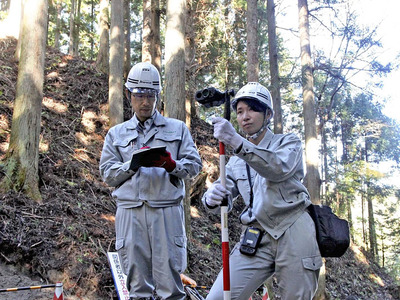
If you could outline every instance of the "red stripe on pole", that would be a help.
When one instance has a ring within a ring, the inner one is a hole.
[[[219,154],[221,155],[225,155],[225,147],[224,143],[220,142],[219,143]]]
[[[230,291],[230,281],[229,262],[229,242],[222,242],[222,248],[223,268],[223,290],[226,291]]]

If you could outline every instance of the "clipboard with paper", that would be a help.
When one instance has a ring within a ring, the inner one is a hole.
[[[155,157],[153,156],[158,156],[162,155],[166,153],[166,146],[156,146],[154,147],[144,147],[140,149],[135,151],[132,156],[130,167],[130,169],[135,170],[136,170],[141,166],[147,161]]]

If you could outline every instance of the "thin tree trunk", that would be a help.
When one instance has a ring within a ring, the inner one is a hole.
[[[69,45],[68,54],[72,56],[73,56],[74,52],[74,46],[75,38],[74,40],[75,22],[75,7],[76,3],[75,0],[71,0],[70,21],[69,19],[69,23],[70,27],[69,40]]]
[[[161,13],[159,0],[151,0],[151,20],[153,36],[152,47],[152,63],[158,70],[161,75],[161,49],[160,28],[160,15]]]
[[[299,26],[301,50],[301,68],[302,76],[303,98],[303,112],[304,120],[306,165],[307,173],[305,182],[311,197],[311,201],[314,203],[320,203],[320,178],[318,168],[318,152],[319,146],[317,138],[315,106],[313,76],[313,69],[311,57],[310,42],[307,0],[298,0],[299,18]]]
[[[372,256],[372,257],[376,257],[378,255],[377,246],[377,241],[375,224],[374,213],[373,203],[372,198],[372,194],[370,191],[370,183],[368,179],[367,178],[366,187],[367,191],[366,192],[367,197],[368,219],[369,238],[370,246],[370,251],[369,251]],[[368,148],[367,139],[365,136],[364,140],[365,148],[365,161],[367,165],[369,163]]]
[[[54,41],[54,46],[57,50],[58,49],[60,48],[60,44],[61,26],[61,18],[62,8],[62,4],[61,0],[57,0],[59,1],[56,1],[56,9],[57,13],[56,20],[55,34]]]
[[[307,171],[305,183],[310,194],[311,200],[315,204],[320,203],[320,180],[318,168],[318,145],[316,127],[315,100],[314,98],[313,69],[311,57],[310,38],[309,32],[308,7],[307,0],[298,0],[299,24],[301,59],[302,86],[303,90],[303,110],[305,137],[306,167]],[[326,282],[325,265],[323,265],[320,271],[318,284],[318,288],[314,297],[314,299],[322,300],[325,299],[325,288]]]
[[[151,19],[151,0],[143,0],[143,17],[142,46],[142,61],[145,62],[152,62],[152,41],[153,37]]]
[[[73,45],[73,55],[75,56],[79,56],[79,41],[80,29],[81,21],[80,23],[81,13],[81,6],[82,0],[78,0],[78,5],[77,5],[75,14],[76,18],[74,20],[74,25],[75,25],[73,33],[73,40],[74,38]]]
[[[165,57],[166,61],[165,70],[165,115],[174,118],[185,121],[185,72],[182,71],[185,69],[185,19],[186,0],[167,0],[167,24],[165,40],[166,41],[165,50]]]
[[[186,0],[167,0],[167,23],[165,39],[165,57],[166,61],[165,70],[165,116],[178,119],[184,122],[186,118],[185,107],[185,22]],[[185,216],[185,227],[187,231],[187,235],[190,239],[191,234],[190,225],[190,192],[191,180],[185,180],[185,187],[186,185],[184,202]]]
[[[259,76],[259,70],[258,47],[258,41],[257,10],[257,0],[247,0],[247,12],[246,16],[247,20],[246,24],[247,30],[247,82],[258,82]]]
[[[100,0],[100,12],[99,16],[100,32],[99,37],[100,35],[99,48],[96,63],[96,68],[100,71],[107,74],[109,73],[109,15],[109,0]]]
[[[11,189],[20,190],[33,200],[41,202],[41,197],[39,189],[38,160],[39,162],[39,142],[41,123],[41,105],[43,97],[44,67],[44,62],[47,36],[48,0],[31,0],[26,2],[24,9],[24,19],[22,24],[21,47],[21,54],[19,63],[15,102],[13,114],[9,148],[7,152],[5,168],[6,175],[1,183],[1,190],[7,190]]]
[[[270,61],[271,90],[271,94],[273,102],[274,112],[274,133],[278,134],[283,133],[282,108],[281,107],[280,80],[278,62],[278,53],[276,31],[275,9],[275,5],[274,0],[267,0],[267,10],[268,32],[269,57]]]
[[[186,95],[186,124],[190,129],[192,117],[196,117],[196,109],[194,96],[195,90],[193,83],[195,79],[194,70],[193,68],[195,59],[195,34],[194,30],[193,17],[192,0],[187,0],[186,19],[185,25],[186,29],[185,49],[185,67],[188,85],[188,89]]]
[[[113,126],[122,122],[123,122],[123,72],[124,50],[123,18],[123,0],[111,0],[111,31],[110,54],[110,63],[109,86],[109,110],[110,126]]]
[[[90,28],[91,32],[95,33],[94,32],[94,0],[91,0],[91,13]],[[93,60],[94,56],[94,39],[92,34],[90,37],[90,60]]]
[[[375,227],[374,212],[372,198],[368,193],[367,201],[368,205],[368,218],[370,243],[370,253],[372,257],[376,257],[378,253],[377,248],[376,228]]]
[[[185,41],[185,73],[186,73],[188,82],[193,82],[192,79],[193,75],[191,66],[195,55],[194,40],[195,32],[194,34],[193,19],[192,0],[187,0],[186,3]],[[184,201],[185,217],[185,225],[188,241],[191,242],[192,235],[191,224],[191,203],[190,192],[192,184],[191,180],[185,180],[186,192]],[[194,116],[196,111],[195,106],[195,101],[193,96],[195,92],[190,83],[188,85],[188,90],[185,96],[186,119],[185,121],[186,125],[190,128],[191,124],[192,116]]]
[[[130,36],[131,32],[130,27],[130,0],[124,0],[124,41],[125,39],[124,46],[124,73],[122,77],[127,78],[129,72],[131,67],[131,43]]]

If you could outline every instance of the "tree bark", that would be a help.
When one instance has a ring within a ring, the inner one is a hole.
[[[258,47],[258,35],[257,16],[258,12],[257,7],[257,0],[247,0],[247,12],[246,16],[247,20],[246,24],[247,32],[247,82],[258,82],[259,76],[259,70]]]
[[[123,73],[124,51],[123,16],[123,0],[113,0],[111,3],[111,31],[110,54],[110,63],[109,86],[109,112],[110,126],[113,126],[122,122],[123,122]]]
[[[165,115],[174,118],[185,121],[185,68],[185,18],[186,0],[167,0],[167,24],[165,40],[165,57],[166,61],[165,70]]]
[[[55,4],[56,6],[56,13],[57,11],[56,22],[55,32],[54,41],[54,46],[57,50],[58,49],[60,48],[60,44],[61,26],[61,20],[62,6],[62,2],[61,0],[57,0]]]
[[[143,0],[143,20],[142,41],[142,61],[145,62],[152,62],[152,43],[153,37],[151,19],[151,0]]]
[[[80,30],[81,20],[80,22],[81,16],[81,6],[82,0],[78,0],[78,2],[75,13],[74,25],[73,36],[73,56],[79,56],[79,40]]]
[[[161,13],[159,0],[151,0],[151,22],[153,35],[152,46],[152,63],[158,70],[161,75],[161,48],[160,27],[160,15]]]
[[[193,83],[195,80],[194,68],[195,62],[195,34],[194,30],[193,17],[192,0],[187,0],[186,17],[185,28],[185,64],[186,80],[188,83],[188,87],[186,95],[186,124],[190,129],[192,118],[196,116],[196,109],[194,96],[195,90]]]
[[[278,59],[278,52],[276,32],[275,5],[274,0],[267,0],[267,11],[268,33],[269,58],[270,62],[271,89],[271,94],[273,102],[274,112],[274,133],[279,134],[283,133],[282,109],[281,106],[280,81]]]
[[[311,201],[314,203],[320,203],[320,178],[318,168],[319,161],[318,160],[318,151],[319,147],[317,139],[315,106],[313,76],[313,69],[311,57],[309,27],[307,0],[298,0],[299,18],[300,45],[301,47],[301,69],[302,77],[303,99],[303,115],[304,119],[305,141],[306,163],[307,174],[305,182],[311,197]]]
[[[69,40],[69,45],[68,54],[72,56],[74,55],[74,51],[75,45],[74,47],[75,38],[74,40],[75,22],[75,8],[76,2],[75,0],[71,0],[70,21],[69,19],[69,23],[70,27]]]
[[[9,148],[6,156],[5,171],[6,175],[1,183],[1,189],[5,191],[10,189],[19,190],[35,201],[41,202],[41,197],[38,184],[39,180],[38,170],[39,152],[39,143],[41,123],[41,105],[43,97],[44,67],[47,33],[48,4],[47,0],[31,0],[26,2],[24,9],[24,17],[22,25],[21,46],[21,53],[18,71],[18,76],[16,90],[16,96],[13,114]]]
[[[175,118],[185,122],[186,117],[185,104],[185,22],[186,0],[167,0],[167,23],[165,39],[165,57],[166,61],[165,70],[165,109],[164,114],[168,117]],[[185,180],[185,186],[186,186],[184,203],[185,215],[185,226],[187,234],[190,240],[191,233],[190,226],[190,192],[191,180]]]
[[[130,36],[131,32],[130,27],[130,0],[124,0],[124,53],[124,67],[123,78],[127,78],[129,72],[131,67],[131,43]]]
[[[374,213],[372,197],[372,194],[370,186],[370,182],[368,178],[366,180],[366,192],[367,200],[368,222],[368,227],[369,237],[370,251],[369,251],[373,258],[374,258],[378,255],[377,244],[377,240],[375,224]],[[367,139],[368,138],[364,137],[365,151],[365,161],[367,165],[369,163],[368,146]]]
[[[109,0],[101,0],[100,2],[99,25],[100,25],[99,32],[100,39],[99,44],[99,48],[96,63],[96,68],[100,71],[106,74],[109,74],[109,53],[110,49],[109,46]]]
[[[316,121],[313,76],[313,69],[311,57],[308,13],[308,5],[307,0],[298,0],[299,27],[301,55],[301,70],[303,94],[303,112],[305,131],[306,170],[307,170],[305,182],[307,188],[310,194],[311,200],[314,204],[320,203],[320,178],[318,168],[318,145],[316,127]],[[325,299],[325,287],[326,283],[325,266],[323,265],[320,271],[318,286],[314,299],[322,300]]]

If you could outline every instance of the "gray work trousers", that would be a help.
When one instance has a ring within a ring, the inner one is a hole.
[[[240,242],[236,244],[230,255],[230,287],[232,300],[248,300],[253,293],[271,276],[275,273],[280,290],[282,300],[311,300],[317,288],[318,282],[319,270],[322,265],[322,261],[315,235],[315,226],[313,221],[306,211],[292,226],[288,228],[284,234],[277,240],[273,239],[268,233],[264,233],[258,249],[255,256],[249,256],[239,253]],[[221,270],[207,297],[207,300],[223,300],[223,278]]]
[[[147,298],[151,297],[154,290],[156,291],[157,295],[163,299],[184,299],[185,295],[184,288],[180,276],[186,268],[187,263],[186,238],[184,224],[184,213],[182,205],[173,206],[162,208],[152,208],[145,204],[135,208],[117,208],[115,224],[116,228],[116,248],[122,262],[123,271],[127,276],[127,286],[131,299]]]

